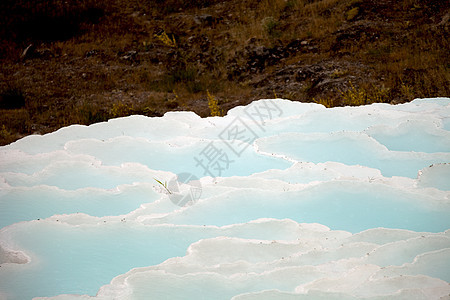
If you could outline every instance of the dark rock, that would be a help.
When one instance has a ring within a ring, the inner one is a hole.
[[[219,18],[213,17],[213,16],[208,14],[204,14],[204,15],[195,16],[194,19],[195,23],[202,26],[211,26],[216,23],[221,19]]]
[[[437,25],[441,27],[446,31],[448,31],[448,30],[450,26],[449,23],[450,25],[450,12],[449,12],[445,15],[444,15],[442,19]]]
[[[134,51],[129,51],[125,53],[119,53],[121,59],[123,60],[132,61],[132,62],[137,61],[137,51],[132,50]]]
[[[166,106],[170,109],[174,109],[178,107],[179,105],[179,103],[175,100],[171,100],[166,102]]]
[[[377,41],[380,37],[380,29],[376,28],[371,24],[357,24],[359,25],[350,26],[337,31],[335,33],[336,38],[334,43],[331,47],[331,51],[337,52],[344,48],[349,47],[355,44],[359,44],[363,42],[373,42]]]
[[[190,52],[194,51],[199,48],[200,51],[204,52],[208,51],[211,45],[211,41],[210,40],[207,36],[202,34],[203,35],[196,36],[192,36],[187,39],[187,43],[186,44],[189,49]]]
[[[88,50],[85,54],[85,57],[89,57],[94,56],[98,54],[98,51],[96,50],[90,50],[89,52]]]
[[[36,55],[36,57],[38,57],[42,59],[48,59],[54,57],[54,55],[52,51],[50,49],[46,48],[44,49],[39,49],[35,51]]]

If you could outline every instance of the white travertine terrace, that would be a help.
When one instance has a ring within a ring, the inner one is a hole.
[[[201,118],[191,112],[171,112],[160,118],[130,116],[88,126],[73,125],[43,136],[30,136],[0,148],[0,299],[231,299],[235,300],[268,299],[450,299],[450,98],[420,99],[401,105],[375,104],[357,107],[326,108],[317,104],[293,102],[281,99],[256,101],[245,107],[234,108],[224,117]],[[183,198],[191,186],[188,181],[173,191],[172,179],[183,173],[191,174],[201,188],[186,206],[174,204],[175,196]],[[155,179],[169,183],[170,195]]]

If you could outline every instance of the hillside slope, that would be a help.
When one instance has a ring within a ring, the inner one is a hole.
[[[4,0],[0,5],[0,144],[6,144],[28,134],[49,132],[74,123],[89,124],[131,114],[159,116],[170,110],[191,110],[202,116],[209,116],[212,106],[216,113],[225,113],[230,108],[248,103],[256,99],[277,97],[306,102],[318,102],[327,106],[358,105],[380,102],[401,103],[419,97],[450,96],[449,30],[450,6],[448,1],[380,0],[274,0],[270,1],[242,0],[219,1],[213,0],[182,1],[178,0],[129,0],[94,1],[90,0],[51,0],[44,2],[33,0]],[[215,108],[213,98],[218,101]]]

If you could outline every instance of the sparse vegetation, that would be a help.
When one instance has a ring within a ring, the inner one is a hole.
[[[383,88],[379,88],[373,85],[367,88],[361,87],[357,88],[353,85],[351,81],[348,82],[349,88],[345,91],[341,91],[342,98],[344,105],[352,106],[356,106],[369,104],[374,103],[383,103],[388,101],[389,89]]]
[[[177,44],[174,36],[172,35],[171,39],[164,30],[159,34],[155,34],[155,37],[163,43],[163,44],[172,48],[176,48],[177,46]],[[145,44],[144,45],[145,47]]]
[[[328,108],[330,108],[334,106],[333,100],[329,98],[321,98],[317,99],[313,98],[313,101],[318,104],[320,104]]]
[[[355,7],[346,12],[346,19],[347,21],[351,21],[355,19],[355,18],[359,13],[359,8],[357,7]]]
[[[219,108],[218,103],[218,102],[213,95],[212,96],[208,90],[207,89],[208,106],[210,110],[210,115],[213,116],[223,116],[223,111]]]
[[[279,25],[279,22],[272,17],[268,17],[264,19],[263,20],[263,26],[265,31],[270,38],[275,38],[279,37],[281,33],[278,29]]]
[[[114,118],[126,116],[132,114],[133,110],[133,105],[127,105],[127,104],[120,101],[113,103],[110,114],[112,118]]]
[[[5,0],[0,2],[0,144],[5,144],[30,133],[44,133],[75,123],[88,124],[131,114],[159,116],[170,110],[191,110],[202,116],[220,114],[237,105],[244,105],[255,99],[274,97],[274,90],[279,97],[299,101],[323,103],[326,107],[367,104],[375,102],[401,103],[419,97],[450,96],[449,47],[448,33],[450,4],[446,1],[328,0],[230,0],[226,1],[208,0],[185,1],[177,0],[138,1],[48,0]],[[221,100],[213,110],[210,97]]]

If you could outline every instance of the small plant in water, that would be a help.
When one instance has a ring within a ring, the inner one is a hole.
[[[170,194],[171,194],[173,193],[169,190],[168,185],[166,181],[164,183],[161,181],[155,178],[153,179],[159,184]]]

